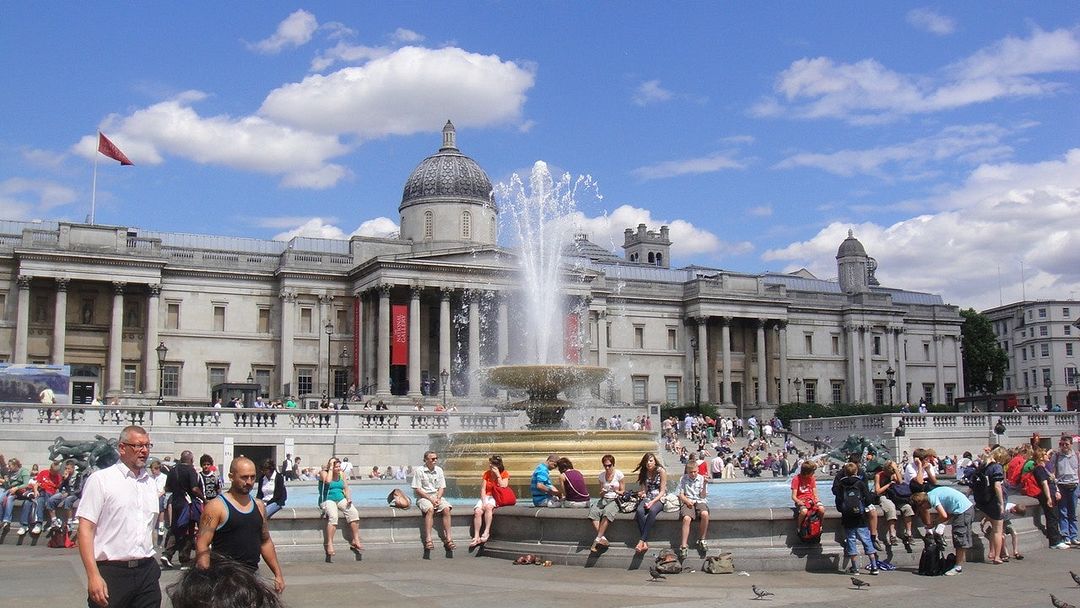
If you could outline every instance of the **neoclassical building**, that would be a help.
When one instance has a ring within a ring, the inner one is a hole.
[[[352,383],[389,402],[447,396],[464,406],[506,397],[484,385],[476,370],[496,363],[526,359],[515,252],[497,244],[499,213],[486,172],[458,149],[454,127],[448,121],[438,151],[422,161],[406,181],[400,205],[400,234],[393,238],[353,237],[347,240],[296,238],[280,241],[186,234],[77,223],[0,221],[0,360],[13,363],[69,364],[74,402],[112,396],[197,402],[209,401],[211,387],[223,382],[256,382],[267,397],[343,395]],[[750,274],[697,266],[669,268],[671,239],[666,226],[653,231],[642,225],[626,229],[622,254],[609,251],[578,235],[567,252],[563,300],[566,349],[569,358],[612,368],[612,379],[594,390],[603,397],[626,402],[713,402],[746,416],[788,401],[896,403],[921,399],[941,403],[963,395],[959,312],[936,295],[880,286],[874,276],[876,263],[850,233],[837,250],[838,281],[821,280],[807,272]],[[159,366],[158,345],[168,348]]]

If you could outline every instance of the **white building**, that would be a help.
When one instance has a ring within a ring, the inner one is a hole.
[[[1066,393],[1078,389],[1080,358],[1080,329],[1076,324],[1080,316],[1080,303],[1070,300],[1040,300],[1018,302],[982,311],[991,322],[999,345],[1008,355],[1008,366],[1001,391],[1015,393],[1022,404],[1045,408],[1053,404],[1066,405]]]
[[[513,251],[498,246],[498,212],[485,171],[458,150],[453,125],[446,123],[441,148],[407,177],[400,206],[400,234],[397,238],[293,239],[288,242],[161,232],[124,227],[57,222],[0,222],[0,359],[17,363],[63,363],[72,366],[72,399],[87,402],[95,395],[137,398],[206,402],[213,384],[253,380],[270,399],[286,395],[319,398],[326,390],[339,397],[354,383],[387,401],[441,395],[440,374],[447,371],[449,393],[462,405],[500,398],[475,377],[477,368],[522,358]],[[839,282],[819,279],[807,272],[748,274],[703,267],[669,268],[671,240],[666,226],[654,232],[643,226],[627,228],[622,258],[578,236],[566,271],[565,314],[569,350],[583,361],[613,368],[613,380],[596,392],[623,402],[721,402],[727,412],[762,413],[787,401],[898,403],[922,398],[941,404],[962,395],[959,314],[937,295],[880,286],[873,275],[876,264],[853,235],[841,242],[837,256]],[[160,377],[156,349],[162,342],[168,349]]]

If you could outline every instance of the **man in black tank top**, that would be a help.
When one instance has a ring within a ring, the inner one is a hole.
[[[228,490],[212,500],[207,501],[199,523],[199,531],[196,546],[196,568],[205,569],[211,567],[211,548],[215,557],[220,556],[234,560],[256,570],[261,556],[274,575],[276,591],[281,594],[286,585],[277,559],[276,550],[268,530],[265,506],[261,500],[252,499],[250,495],[256,481],[256,468],[254,462],[245,457],[238,457],[230,463],[229,478],[231,484]]]

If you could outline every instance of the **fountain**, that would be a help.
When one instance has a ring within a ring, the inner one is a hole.
[[[514,357],[520,362],[481,369],[481,379],[493,387],[525,392],[527,399],[501,405],[499,409],[524,410],[529,418],[528,432],[510,431],[457,433],[448,437],[445,445],[436,447],[445,453],[447,484],[463,495],[475,495],[489,455],[501,454],[519,498],[528,501],[528,487],[532,470],[551,453],[568,456],[591,484],[595,486],[602,455],[611,453],[626,471],[632,469],[644,452],[658,450],[655,431],[568,429],[564,414],[575,405],[573,401],[559,397],[587,387],[594,387],[609,378],[608,368],[580,364],[583,341],[580,331],[567,331],[564,325],[566,266],[562,254],[574,232],[571,219],[576,208],[575,197],[578,190],[596,190],[589,177],[572,178],[567,173],[556,181],[543,161],[535,163],[526,186],[515,173],[508,184],[500,184],[494,189],[501,210],[510,215],[517,238],[523,313],[522,336]]]

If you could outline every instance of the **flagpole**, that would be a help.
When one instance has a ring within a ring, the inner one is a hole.
[[[95,221],[96,199],[96,182],[98,159],[99,154],[95,149],[94,156],[92,186],[92,194],[90,218],[89,225],[94,225]]]

